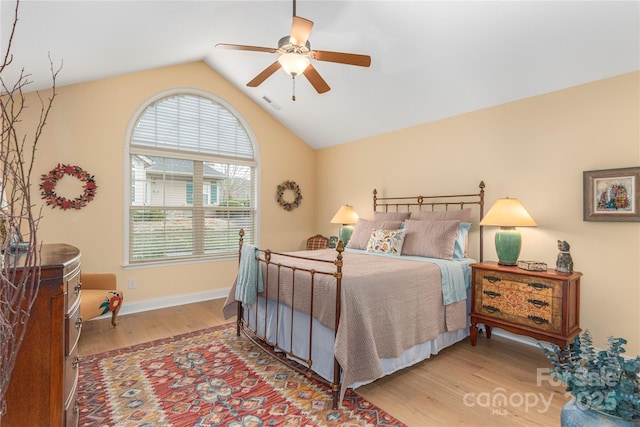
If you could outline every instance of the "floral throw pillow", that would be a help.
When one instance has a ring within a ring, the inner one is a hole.
[[[399,256],[401,255],[404,240],[405,230],[401,229],[397,230],[376,230],[374,229],[370,237],[367,247],[367,252],[371,252],[384,253]]]

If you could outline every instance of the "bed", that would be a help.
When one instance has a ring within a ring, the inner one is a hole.
[[[348,388],[355,388],[424,360],[468,336],[470,264],[482,259],[482,228],[477,225],[483,214],[485,184],[481,182],[477,193],[438,196],[382,197],[373,191],[373,219],[359,219],[348,245],[338,242],[337,248],[283,253],[261,249],[244,242],[240,231],[240,257],[238,275],[225,303],[225,316],[237,315],[237,334],[243,333],[262,348],[297,370],[327,383],[332,391],[333,407],[337,408]],[[468,256],[468,249],[478,244],[473,258]]]

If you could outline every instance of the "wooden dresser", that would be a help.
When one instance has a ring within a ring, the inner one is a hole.
[[[78,376],[78,342],[82,326],[82,320],[79,315],[81,293],[80,274],[80,251],[75,247],[64,244],[43,244],[41,260],[41,280],[38,297],[33,307],[22,347],[18,355],[7,394],[7,412],[2,419],[2,427],[48,426],[78,426],[77,390]]]
[[[488,339],[491,337],[491,327],[497,327],[513,333],[526,335],[538,340],[552,342],[564,348],[581,331],[579,325],[579,293],[581,272],[562,273],[552,269],[540,272],[523,270],[516,267],[501,266],[494,262],[472,263],[472,307],[470,317],[471,324],[470,333],[471,344],[476,345],[478,332],[477,323],[485,324]]]

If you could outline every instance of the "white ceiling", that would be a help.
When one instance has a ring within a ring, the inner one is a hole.
[[[298,0],[296,14],[315,22],[310,38],[311,49],[367,54],[373,58],[370,68],[315,61],[314,66],[333,89],[319,96],[303,77],[296,80],[296,102],[291,101],[292,81],[280,70],[257,88],[248,88],[245,84],[277,58],[276,54],[215,49],[216,42],[276,47],[279,39],[291,31],[292,1],[274,1],[162,1],[49,1],[21,0],[18,26],[13,45],[14,64],[2,73],[5,84],[13,81],[20,67],[32,76],[29,91],[50,87],[49,53],[56,64],[63,63],[57,86],[65,85],[202,59],[315,149],[326,147],[640,69],[640,1],[338,1]],[[1,0],[0,34],[4,56],[15,0]],[[277,111],[263,99],[265,95],[281,107]]]

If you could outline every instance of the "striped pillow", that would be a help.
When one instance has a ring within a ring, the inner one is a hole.
[[[458,228],[459,220],[438,220],[434,221],[414,220],[406,220],[404,229],[406,232],[402,253],[404,255],[410,255],[433,258],[452,260],[454,252],[454,247],[458,234]]]

